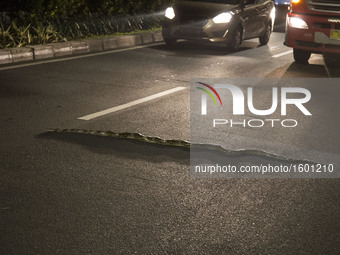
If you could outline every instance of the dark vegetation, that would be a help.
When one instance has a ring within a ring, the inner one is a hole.
[[[101,35],[107,35],[155,28],[160,27],[164,9],[173,1],[169,0],[140,0],[136,1],[132,0],[48,0],[0,0],[0,48],[15,47],[21,47],[30,44],[40,44],[63,41]]]

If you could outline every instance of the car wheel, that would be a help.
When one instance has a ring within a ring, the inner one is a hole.
[[[237,28],[232,37],[230,42],[229,43],[228,48],[234,51],[237,51],[239,48],[241,44],[242,40],[242,35],[241,28]]]
[[[311,55],[311,52],[305,50],[297,49],[294,48],[293,51],[294,58],[296,63],[301,64],[308,64],[308,61]]]
[[[175,38],[164,38],[164,42],[169,46],[175,46],[177,41],[177,39]]]
[[[324,53],[323,55],[325,64],[328,66],[334,68],[332,67],[336,68],[340,66],[340,54],[338,53]]]
[[[261,45],[265,45],[268,44],[272,30],[271,28],[271,24],[269,22],[266,27],[263,35],[259,37],[259,41]]]

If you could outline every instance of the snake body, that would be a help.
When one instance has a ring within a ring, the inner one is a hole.
[[[83,134],[115,138],[116,139],[126,139],[131,140],[158,145],[166,146],[170,146],[182,148],[189,150],[190,149],[206,150],[219,152],[229,156],[261,156],[265,158],[270,159],[284,161],[292,163],[296,162],[301,163],[306,163],[315,164],[317,163],[302,159],[294,159],[274,154],[259,150],[251,150],[247,149],[243,150],[229,150],[224,148],[219,145],[209,144],[194,144],[184,140],[168,139],[163,139],[159,137],[150,136],[146,136],[139,133],[119,133],[111,131],[88,130],[82,129],[64,129],[52,128],[47,131],[53,133],[66,133]]]
[[[190,144],[188,141],[171,139],[170,140],[159,138],[161,137],[146,136],[139,133],[120,133],[109,131],[86,130],[82,129],[48,129],[49,132],[64,133],[70,133],[85,134],[102,136],[115,138],[118,139],[123,139],[134,140],[148,143],[161,145],[168,146],[180,147],[189,149],[190,148]]]

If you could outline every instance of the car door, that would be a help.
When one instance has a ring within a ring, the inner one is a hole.
[[[256,25],[254,28],[253,33],[254,31],[254,36],[259,36],[263,34],[265,28],[268,21],[268,17],[270,16],[271,8],[272,5],[270,1],[266,0],[255,0],[254,8],[255,10],[254,23],[256,23]]]
[[[247,39],[252,38],[257,36],[257,30],[259,18],[257,16],[257,11],[256,7],[255,0],[248,0],[244,1],[244,6],[242,12],[242,16],[245,32],[244,38]]]

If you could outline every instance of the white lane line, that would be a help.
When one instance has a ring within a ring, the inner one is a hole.
[[[80,120],[89,120],[105,115],[122,110],[151,100],[168,95],[182,90],[186,89],[186,87],[177,87],[172,89],[165,91],[146,97],[137,100],[124,104],[114,107],[101,111],[94,113],[81,117],[77,118]]]
[[[293,53],[293,50],[289,50],[289,51],[284,52],[271,56],[274,58],[279,58],[279,57]]]
[[[14,69],[31,66],[44,64],[71,60],[84,58],[102,55],[127,51],[133,50],[150,47],[155,46],[162,45],[165,43],[153,43],[155,44],[150,44],[139,46],[129,48],[119,49],[115,49],[107,51],[99,52],[95,53],[91,53],[84,55],[74,56],[48,60],[44,60],[37,62],[22,64],[11,66],[0,67],[0,71]]]

